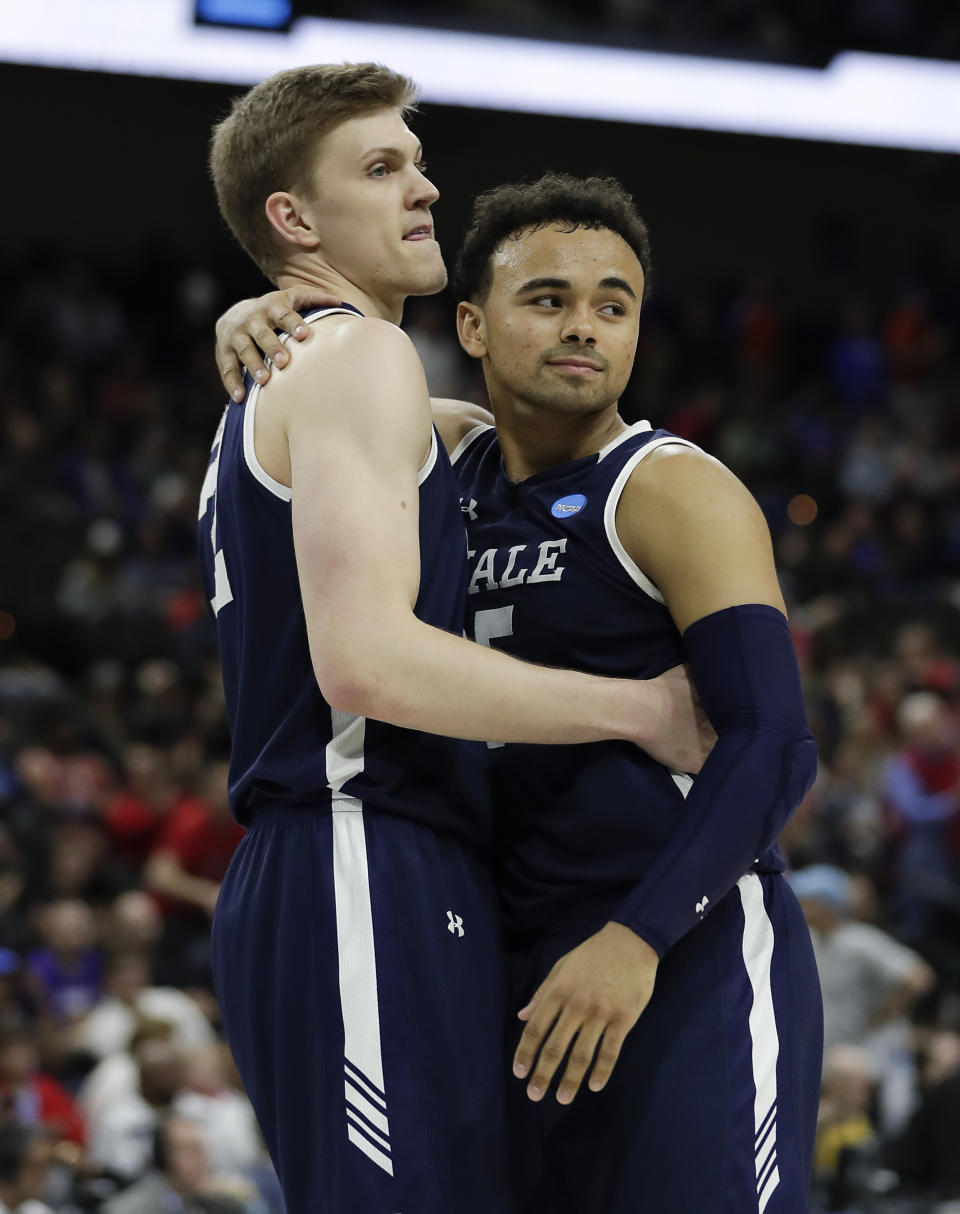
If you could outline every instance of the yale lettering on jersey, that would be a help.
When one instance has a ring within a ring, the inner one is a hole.
[[[565,570],[564,566],[557,566],[557,560],[566,550],[567,538],[542,540],[535,548],[536,555],[531,551],[532,545],[523,544],[511,546],[507,549],[490,548],[483,551],[472,570],[468,591],[472,595],[484,590],[505,589],[525,583],[530,584],[560,581]],[[468,559],[471,563],[477,555],[477,550],[468,550]]]

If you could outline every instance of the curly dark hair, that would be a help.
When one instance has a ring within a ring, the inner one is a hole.
[[[636,254],[644,274],[644,294],[649,295],[652,269],[648,229],[637,211],[632,197],[616,178],[595,176],[583,178],[551,172],[532,182],[509,183],[485,191],[477,197],[465,239],[456,261],[452,283],[458,299],[484,302],[492,282],[491,256],[506,239],[518,237],[520,233],[555,225],[567,225],[566,230],[606,228],[620,235]]]

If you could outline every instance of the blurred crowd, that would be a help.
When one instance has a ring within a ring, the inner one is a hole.
[[[8,271],[0,372],[4,386],[0,444],[0,1155],[0,1209],[42,1198],[55,1212],[281,1211],[275,1181],[221,1037],[209,975],[208,928],[219,883],[240,833],[226,807],[227,736],[212,632],[194,566],[197,497],[223,398],[212,361],[212,323],[233,292],[211,272],[165,260],[101,278],[89,266],[50,259]],[[816,1209],[921,1214],[960,1199],[960,754],[956,730],[960,698],[960,364],[954,299],[932,273],[871,297],[854,289],[804,299],[759,276],[686,297],[655,293],[643,319],[638,368],[623,404],[628,421],[644,416],[700,443],[735,469],[758,496],[771,526],[822,759],[820,778],[783,839],[815,940],[825,993],[827,1052],[816,1166]],[[452,302],[442,297],[411,305],[407,324],[436,395],[482,399],[482,382],[453,339]]]
[[[748,56],[823,64],[837,52],[850,49],[948,59],[960,59],[960,14],[952,0],[675,0],[669,5],[650,0],[604,0],[588,9],[574,0],[460,0],[454,18],[445,0],[422,0],[404,7],[406,20],[493,28],[531,35],[644,45],[656,49]],[[378,0],[336,0],[335,4],[301,0],[304,11],[381,20],[397,20],[396,10]]]

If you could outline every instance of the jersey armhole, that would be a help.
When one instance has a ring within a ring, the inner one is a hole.
[[[680,445],[696,451],[702,450],[687,440],[671,435],[666,435],[648,443],[629,458],[618,475],[608,495],[604,509],[604,528],[609,543],[614,554],[627,574],[641,590],[658,603],[665,605],[665,600],[659,589],[636,564],[623,545],[616,528],[616,513],[620,498],[627,482],[637,465],[653,451],[665,445]]]
[[[484,433],[492,430],[495,428],[488,423],[480,422],[467,432],[454,449],[449,458],[452,465],[456,464],[458,460],[475,441]]]
[[[432,471],[437,461],[439,448],[438,443],[438,436],[436,428],[432,426],[431,431],[431,444],[429,452],[425,460],[418,473],[418,487],[422,486]]]
[[[292,502],[292,489],[272,477],[263,467],[256,456],[255,447],[255,422],[256,408],[260,392],[260,385],[254,384],[244,405],[243,428],[243,443],[244,461],[251,474],[270,494],[287,503]],[[334,307],[320,310],[305,318],[307,324],[332,314],[359,315],[353,308]],[[290,334],[282,333],[280,339],[282,344],[286,344],[290,339]],[[267,357],[264,364],[269,368],[272,361]]]

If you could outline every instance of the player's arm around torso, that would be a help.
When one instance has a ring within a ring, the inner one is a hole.
[[[330,317],[315,340],[293,352],[290,364],[263,395],[270,403],[257,418],[255,451],[269,474],[283,480],[283,458],[287,451],[294,545],[312,663],[322,695],[337,710],[447,737],[559,743],[618,737],[642,741],[651,729],[651,701],[630,683],[528,665],[421,621],[415,614],[420,578],[418,483],[432,445],[430,404],[422,368],[410,339],[392,324],[367,318]],[[467,578],[464,569],[424,571],[424,575]]]

